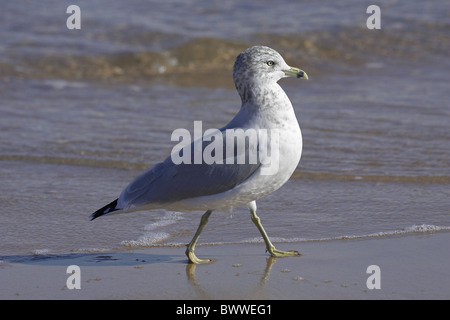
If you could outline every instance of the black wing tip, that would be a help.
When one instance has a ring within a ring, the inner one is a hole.
[[[120,209],[117,209],[118,198],[107,205],[98,210],[89,216],[91,221],[103,215],[119,210]]]

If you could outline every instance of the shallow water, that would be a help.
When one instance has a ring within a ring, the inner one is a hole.
[[[259,214],[270,236],[277,242],[291,242],[449,230],[450,141],[449,74],[449,5],[444,1],[434,1],[432,5],[418,1],[382,1],[382,30],[369,30],[365,27],[366,9],[357,1],[332,2],[282,1],[273,6],[268,2],[229,1],[194,3],[171,1],[156,2],[133,1],[122,3],[77,1],[82,13],[82,30],[68,30],[65,25],[67,3],[46,0],[37,4],[10,2],[2,6],[0,36],[0,196],[0,251],[4,254],[108,250],[153,245],[181,245],[190,241],[201,215],[160,211],[111,216],[89,222],[88,215],[115,198],[131,179],[148,166],[165,158],[175,144],[170,139],[171,132],[179,127],[192,131],[194,120],[203,120],[203,129],[222,127],[238,111],[240,100],[231,82],[231,70],[235,57],[242,49],[255,44],[269,45],[282,53],[288,63],[303,68],[310,77],[309,81],[284,80],[279,81],[292,101],[303,132],[304,146],[302,159],[292,179],[280,190],[258,202]],[[251,222],[246,208],[237,208],[232,218],[219,214],[213,215],[199,242],[210,244],[260,241],[258,232]]]

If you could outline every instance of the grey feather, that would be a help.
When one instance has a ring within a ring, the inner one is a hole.
[[[248,139],[245,140],[245,160],[243,164],[238,158],[239,154],[237,149],[238,145],[234,143],[233,158],[227,161],[233,161],[234,165],[226,164],[226,144],[227,138],[225,132],[225,128],[221,130],[223,142],[222,159],[222,163],[219,161],[209,164],[203,160],[201,164],[194,164],[194,142],[183,148],[180,152],[187,152],[186,148],[190,148],[191,159],[190,163],[173,164],[172,157],[168,157],[166,160],[151,167],[134,179],[122,193],[119,199],[124,204],[135,206],[145,205],[151,203],[160,204],[176,202],[185,199],[221,193],[231,189],[240,184],[250,177],[261,165],[258,157],[255,161],[250,161],[249,147],[250,143]],[[205,148],[213,141],[202,141],[202,154]]]

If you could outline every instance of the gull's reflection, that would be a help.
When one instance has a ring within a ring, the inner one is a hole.
[[[194,288],[197,293],[199,297],[208,297],[208,292],[197,282],[196,273],[197,264],[188,263],[186,266],[186,275],[189,282]],[[266,265],[263,273],[254,291],[255,295],[259,295],[264,292],[264,288],[270,276],[271,270],[276,261],[276,257],[266,257]]]
[[[206,292],[197,282],[195,272],[197,265],[197,264],[188,263],[186,266],[186,275],[189,282],[194,288],[199,298],[203,298],[207,297],[207,293]]]
[[[264,286],[269,277],[272,267],[275,263],[276,262],[276,258],[271,256],[266,258],[266,266],[263,275],[260,280],[259,282],[259,286],[261,289],[265,287]]]

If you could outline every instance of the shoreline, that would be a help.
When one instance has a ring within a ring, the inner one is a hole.
[[[273,259],[267,255],[262,244],[235,244],[216,246],[200,246],[195,253],[201,258],[213,258],[214,262],[207,265],[192,265],[187,263],[183,248],[157,247],[123,252],[77,253],[47,255],[0,256],[0,299],[119,299],[212,300],[257,299],[265,300],[336,299],[450,299],[450,257],[447,251],[447,245],[450,239],[450,232],[437,232],[428,234],[393,236],[378,238],[278,244],[280,250],[298,249],[303,256]],[[80,289],[68,289],[68,278],[72,276],[67,270],[70,265],[79,266],[79,279]],[[367,268],[374,265],[379,266],[379,279],[380,289],[368,289],[367,281],[373,274]]]

